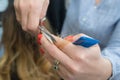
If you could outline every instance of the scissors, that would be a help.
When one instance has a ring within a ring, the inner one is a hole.
[[[55,43],[56,41],[54,37],[52,35],[46,28],[43,24],[43,22],[47,19],[45,17],[42,19],[41,20],[39,28],[41,32],[47,39],[50,43]]]
[[[98,41],[100,40],[96,40],[96,39],[83,36],[81,37],[72,43],[79,46],[82,46],[88,48],[100,42]],[[43,23],[46,19],[47,18],[43,18],[41,21],[39,28],[41,32],[47,39],[50,43],[56,43],[57,42],[50,32],[47,30],[43,24]]]

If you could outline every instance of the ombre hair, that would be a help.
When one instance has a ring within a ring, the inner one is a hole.
[[[40,54],[39,47],[36,37],[31,35],[28,33],[22,30],[22,29],[21,25],[17,22],[13,5],[12,6],[8,8],[4,14],[3,19],[3,30],[2,43],[4,46],[4,54],[0,59],[0,80],[11,80],[11,76],[16,76],[21,80],[59,80],[59,78],[54,72],[51,68],[51,64],[45,59],[44,55]],[[51,29],[50,27],[49,29]]]

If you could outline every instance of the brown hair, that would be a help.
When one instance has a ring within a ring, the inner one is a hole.
[[[15,15],[14,7],[13,6],[8,9],[7,10],[4,15],[3,20],[3,32],[2,43],[4,46],[4,54],[0,60],[0,80],[11,80],[11,74],[16,74],[19,78],[21,80],[57,80],[59,79],[54,73],[51,69],[51,64],[45,59],[43,55],[40,54],[39,49],[39,45],[37,44],[36,37],[34,36],[32,36],[28,33],[23,31],[20,24],[17,21]]]

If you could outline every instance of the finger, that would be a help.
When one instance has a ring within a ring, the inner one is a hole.
[[[18,10],[19,2],[19,0],[14,0],[14,6],[15,10]]]
[[[45,57],[52,65],[54,60],[53,57],[50,55],[46,53],[48,53],[45,49],[46,52]]]
[[[48,54],[54,58],[55,59],[59,61],[61,62],[59,63],[62,63],[65,67],[70,69],[72,67],[69,65],[73,64],[72,58],[71,60],[69,56],[68,56],[60,50],[53,44],[52,45],[49,41],[48,43],[48,40],[43,36],[41,40],[41,43],[44,48],[48,53]]]
[[[35,34],[39,33],[39,28],[38,30],[39,22],[40,18],[41,20],[40,16],[42,12],[43,14],[42,8],[45,0],[40,0],[42,1],[37,0],[35,1],[36,5],[34,5],[32,1],[31,5],[32,4],[29,10],[30,10],[29,15],[28,13],[27,26],[28,31],[30,31],[34,33]],[[43,17],[42,16],[42,18],[43,18]]]
[[[15,11],[17,21],[21,24],[21,21],[20,12]]]
[[[63,52],[72,59],[75,58],[76,54],[81,54],[79,53],[81,52],[78,53],[78,49],[79,51],[85,49],[83,47],[74,45],[73,43],[58,37],[54,36],[56,40],[55,46],[56,45],[61,51],[62,49],[62,53]]]
[[[27,30],[34,33],[34,34],[39,33],[39,28],[38,30],[39,22],[39,12],[40,14],[39,10],[31,10],[28,15],[27,22]]]
[[[20,23],[21,20],[20,15],[19,4],[18,0],[14,0],[14,6],[16,17],[17,21]]]
[[[23,8],[21,12],[21,21],[22,29],[25,31],[27,31],[27,21],[28,13],[27,8]]]
[[[56,71],[59,76],[65,80],[74,80],[70,78],[72,77],[72,76],[70,71],[61,65],[58,66],[59,68],[60,69]]]
[[[58,66],[58,70],[55,70],[59,76],[66,80],[68,80],[68,77],[69,79],[71,75],[70,72],[71,74],[70,70],[63,65],[62,64],[61,62]],[[48,54],[45,54],[45,58],[46,57],[49,62],[50,60],[50,62],[52,65],[53,71],[54,69],[54,67],[53,67],[55,63],[56,59],[55,61],[54,58]]]
[[[49,0],[45,0],[42,8],[42,13],[40,15],[40,19],[41,19],[46,16],[47,9],[49,4]]]
[[[81,53],[81,55],[85,53],[84,52],[87,50],[88,52],[88,48],[86,48],[82,46],[79,45],[79,46],[73,44],[74,41],[78,40],[79,39],[84,36],[84,37],[88,37],[87,35],[81,34],[77,34],[79,35],[74,35],[76,36],[72,37],[73,39],[72,40],[73,42],[72,43],[66,44],[64,44],[68,42],[67,41],[58,37],[56,37],[54,36],[56,40],[56,41],[55,45],[65,53],[70,57],[72,58],[76,58],[74,57],[77,56],[79,55],[79,57]],[[93,46],[90,48],[89,49],[93,48]],[[89,38],[90,38],[91,37],[89,37]],[[80,43],[80,42],[79,41],[79,43]],[[96,43],[96,42],[95,41],[95,43]],[[87,43],[86,42],[86,44],[87,44]],[[63,47],[63,45],[64,45],[64,46]],[[94,46],[95,46],[95,45],[94,44]],[[74,55],[74,53],[75,53],[75,54]]]
[[[50,61],[50,62],[53,67],[56,62],[56,61],[60,62],[57,60],[53,58],[53,57],[48,54],[45,54],[45,58],[49,61]],[[63,68],[60,68],[59,66],[65,67],[64,68],[66,67],[61,63],[59,63],[58,68],[59,67],[59,69],[57,70],[61,70]],[[66,70],[70,71],[67,69],[66,69]],[[54,67],[53,68],[54,70]]]

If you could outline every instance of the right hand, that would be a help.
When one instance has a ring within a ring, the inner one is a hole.
[[[48,62],[49,60],[52,65],[53,63],[53,68],[56,72],[56,74],[58,73],[60,77],[61,77],[65,80],[108,80],[112,73],[112,69],[111,62],[107,59],[101,56],[101,52],[100,48],[98,44],[96,44],[88,48],[78,45],[74,45],[73,42],[77,40],[81,37],[88,37],[88,38],[90,37],[84,34],[77,34],[77,35],[66,37],[65,39],[59,38],[61,37],[54,36],[54,37],[56,41],[54,44],[50,43],[44,35],[43,36],[39,38],[39,40],[41,43],[42,48],[43,48],[46,53],[45,54],[46,59],[48,59]],[[57,59],[57,63],[56,61]]]
[[[26,31],[30,32],[31,33],[35,33],[35,34],[39,32],[38,27],[40,19],[43,19],[41,18],[45,17],[49,3],[49,0],[14,0],[14,5],[15,9],[16,17],[18,21],[21,25],[23,30]]]

